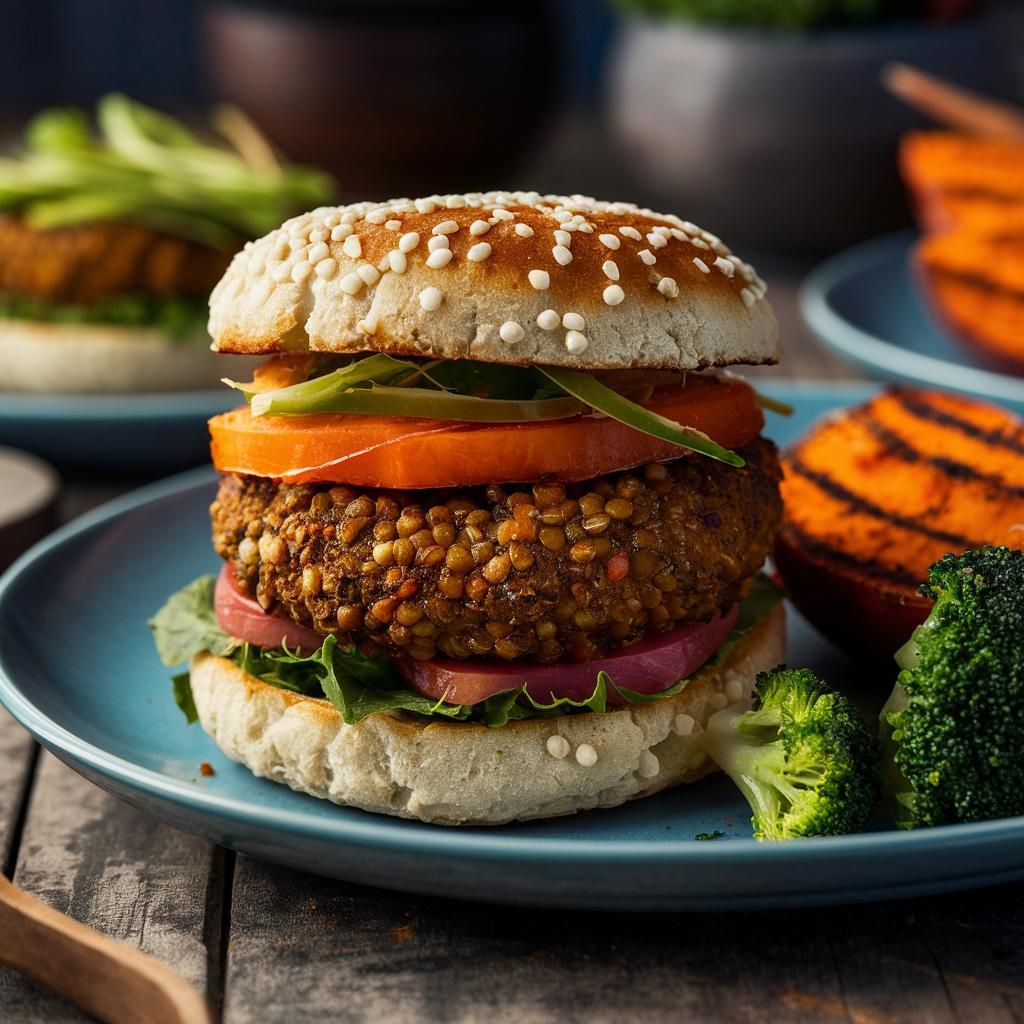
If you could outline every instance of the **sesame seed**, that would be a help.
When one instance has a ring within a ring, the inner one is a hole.
[[[659,772],[660,768],[660,764],[657,756],[650,752],[645,750],[640,754],[637,772],[642,778],[654,778]]]
[[[672,237],[681,241],[690,241],[690,237],[682,230],[678,228],[673,228],[671,232]]]
[[[493,219],[502,220],[514,220],[514,214],[505,209],[500,208],[496,208],[491,211]]]
[[[561,229],[554,232],[554,237],[557,244],[563,246],[567,247],[571,245],[572,237],[570,232]]]
[[[343,246],[343,251],[346,256],[355,259],[359,258],[362,254],[362,248],[359,236],[354,233],[345,238]]]
[[[356,295],[364,287],[364,283],[359,274],[353,271],[345,275],[341,280],[340,285],[343,291],[350,295]]]
[[[439,249],[450,249],[450,243],[447,237],[443,235],[437,235],[432,237],[428,241],[428,251],[433,252]]]
[[[656,264],[656,258],[652,252],[648,249],[640,250],[638,254],[644,264],[650,266]]]
[[[717,255],[725,257],[731,255],[731,249],[718,238],[714,238],[711,242],[712,249]]]
[[[274,260],[284,260],[288,254],[289,248],[287,242],[282,240],[274,246],[270,253],[270,258]]]
[[[620,248],[621,243],[619,238],[615,235],[608,233],[603,233],[599,235],[599,239],[608,249],[616,250]]]
[[[518,322],[512,321],[506,321],[499,329],[499,335],[502,340],[508,344],[515,344],[521,341],[525,335],[525,330]]]
[[[581,233],[590,234],[594,233],[594,227],[590,223],[584,222],[579,225],[578,229]]]
[[[699,249],[704,250],[709,250],[711,246],[701,238],[695,237],[690,239],[690,244]]]
[[[518,236],[526,238],[534,236],[534,232],[533,228],[526,224],[520,223],[515,225],[515,232]]]
[[[467,259],[474,262],[479,262],[485,260],[491,255],[492,249],[491,245],[486,242],[481,242],[472,246],[467,253]]]
[[[356,325],[358,331],[368,335],[373,335],[376,331],[378,324],[376,316],[367,316],[369,317],[359,320]]]
[[[596,764],[598,759],[598,755],[593,746],[589,744],[580,744],[577,749],[575,755],[576,760],[582,767],[590,767]]]
[[[667,245],[667,241],[662,234],[652,231],[646,235],[646,239],[653,248],[660,248]]]
[[[708,705],[715,710],[720,710],[728,704],[728,700],[724,693],[718,692],[714,692],[708,699]]]
[[[421,307],[426,311],[436,311],[441,304],[442,296],[440,290],[435,287],[428,287],[419,292],[419,302]]]
[[[326,229],[331,229],[338,225],[340,221],[340,216],[336,213],[331,213],[326,216],[323,221],[323,224]]]
[[[303,261],[297,263],[293,268],[291,272],[291,277],[294,282],[299,283],[305,280],[313,270],[312,264],[307,261]]]
[[[562,326],[569,330],[580,331],[585,330],[586,324],[585,318],[580,314],[573,312],[566,312],[561,319]]]
[[[336,241],[341,241],[345,239],[353,233],[353,229],[351,225],[342,223],[335,226],[331,231],[331,240]]]
[[[329,231],[324,228],[317,228],[310,233],[309,240],[313,243],[319,243],[325,241],[329,236]]]
[[[390,219],[385,222],[384,227],[388,230],[397,231],[402,227],[402,222],[397,219]]]
[[[557,312],[551,309],[546,309],[537,315],[537,325],[542,329],[546,331],[551,331],[560,326],[561,320]]]
[[[387,217],[387,211],[383,209],[376,209],[378,210],[373,210],[366,214],[364,219],[369,223],[378,225],[384,222]]]
[[[393,250],[388,253],[388,262],[390,270],[398,274],[402,274],[406,272],[408,264],[406,254],[400,250]]]
[[[665,276],[659,282],[657,288],[660,294],[669,298],[676,298],[679,293],[678,283],[671,277]]]
[[[472,235],[477,236],[485,234],[491,229],[491,224],[487,221],[478,219],[472,223],[469,230]]]
[[[735,275],[735,266],[731,261],[721,256],[715,258],[714,264],[726,277],[731,278]]]
[[[694,257],[692,261],[695,266],[703,273],[710,273],[710,269],[706,263],[702,259],[698,257]]]
[[[561,223],[568,220],[572,219],[573,215],[571,212],[565,209],[558,209],[553,213],[553,217]]]
[[[466,201],[463,196],[455,195],[450,195],[446,201],[446,207],[449,209],[455,209],[462,208],[466,205]]]
[[[457,221],[453,220],[447,220],[434,226],[431,232],[435,235],[447,235],[455,233],[459,230],[459,225]]]
[[[450,249],[440,248],[431,253],[426,262],[427,266],[433,269],[439,269],[444,267],[452,260],[452,254]]]
[[[742,681],[739,678],[733,677],[727,680],[724,690],[726,696],[730,703],[735,703],[741,700],[744,695],[744,689]]]
[[[624,292],[621,286],[617,284],[613,284],[606,287],[603,292],[603,298],[606,304],[610,306],[615,306],[619,304],[624,300],[625,296]]]
[[[566,335],[565,340],[565,347],[570,354],[580,354],[586,349],[589,343],[587,337],[579,331],[573,330],[569,330]]]
[[[547,271],[539,269],[531,269],[528,274],[529,281],[532,287],[537,290],[547,290],[550,284],[550,276]]]
[[[691,716],[685,713],[681,713],[676,715],[673,721],[673,731],[678,735],[683,736],[690,735],[694,730],[696,723],[695,719]]]
[[[403,253],[407,253],[415,249],[418,245],[420,241],[420,235],[416,232],[407,232],[400,237],[398,244],[399,250]]]
[[[563,737],[559,735],[551,735],[546,742],[546,748],[549,754],[558,759],[563,759],[571,752],[571,747],[568,741]]]
[[[337,261],[333,258],[329,257],[317,263],[315,269],[317,276],[324,280],[328,280],[334,277],[338,268]]]
[[[321,241],[312,246],[308,254],[307,258],[310,263],[314,264],[326,258],[330,255],[330,250],[328,246],[325,242]]]
[[[619,228],[619,232],[622,236],[639,242],[642,238],[641,233],[635,228],[631,226],[623,226]]]
[[[748,288],[745,287],[740,290],[740,295],[747,308],[751,308],[755,305],[757,298],[753,292]]]
[[[380,280],[380,273],[377,268],[369,264],[361,264],[356,270],[356,272],[367,286],[373,286]]]
[[[613,281],[618,281],[620,277],[619,269],[615,261],[608,260],[603,263],[602,268],[606,277]]]
[[[565,245],[556,245],[552,250],[552,254],[557,263],[563,266],[568,265],[572,260],[572,253]]]
[[[417,199],[414,203],[417,212],[421,214],[426,214],[433,213],[436,209],[436,205],[432,200],[426,199]]]
[[[276,282],[283,282],[290,278],[292,265],[285,262],[278,264],[271,273],[271,278]]]

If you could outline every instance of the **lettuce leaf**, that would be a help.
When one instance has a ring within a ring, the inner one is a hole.
[[[537,702],[527,691],[525,682],[471,706],[436,701],[408,688],[385,653],[368,658],[353,647],[340,647],[335,636],[328,636],[319,650],[307,656],[284,649],[259,648],[232,638],[219,627],[214,610],[214,577],[205,575],[173,595],[149,622],[161,660],[169,667],[178,666],[203,650],[232,659],[242,670],[268,684],[303,695],[328,699],[347,724],[355,724],[376,712],[397,711],[438,720],[478,723],[494,729],[527,718],[550,718],[585,712],[604,713],[609,709],[608,692],[614,689],[628,704],[652,702],[680,693],[689,680],[683,678],[664,691],[648,695],[618,686],[606,672],[598,672],[593,692],[584,701],[560,698],[548,703]],[[758,576],[741,606],[733,631],[708,665],[719,659],[783,598],[782,590],[764,576]],[[173,677],[173,696],[190,724],[198,719],[187,672]]]

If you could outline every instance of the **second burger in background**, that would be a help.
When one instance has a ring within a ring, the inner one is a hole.
[[[780,522],[779,467],[754,390],[714,368],[777,360],[777,329],[759,277],[715,236],[687,222],[622,203],[522,193],[487,193],[321,209],[288,222],[238,255],[212,297],[210,329],[219,352],[275,355],[242,389],[249,404],[211,421],[214,461],[222,477],[212,509],[214,544],[224,568],[173,596],[153,622],[161,655],[169,665],[191,659],[191,677],[178,677],[176,696],[228,754],[262,775],[335,802],[440,823],[495,823],[612,805],[701,777],[713,768],[701,746],[700,731],[714,710],[748,699],[756,673],[782,660],[783,620],[776,590],[757,576]]]
[[[214,125],[227,145],[204,142],[178,121],[116,94],[99,101],[95,136],[83,111],[68,109],[44,111],[27,128],[23,153],[0,160],[0,391],[64,393],[166,391],[213,385],[218,377],[204,330],[207,296],[241,243],[270,229],[284,217],[329,198],[332,184],[323,174],[281,164],[268,143],[239,111],[226,107],[215,112]]]

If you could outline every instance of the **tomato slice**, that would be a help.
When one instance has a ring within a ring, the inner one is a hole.
[[[615,684],[642,694],[660,693],[699,669],[726,640],[736,620],[739,606],[734,606],[727,614],[718,614],[707,623],[685,624],[667,632],[646,638],[607,656],[579,663],[532,664],[443,659],[417,661],[407,657],[395,657],[395,665],[411,688],[433,699],[458,704],[477,704],[498,693],[524,685],[530,696],[541,705],[563,697],[582,702],[593,694],[600,670],[606,672]],[[614,688],[609,688],[608,703],[621,705],[627,703]]]
[[[285,618],[268,614],[257,601],[239,591],[228,566],[224,564],[217,578],[214,599],[216,616],[221,628],[231,636],[259,647],[279,648],[285,646],[291,651],[309,655],[322,647],[324,638],[313,630]]]
[[[442,421],[339,414],[253,417],[245,406],[210,420],[212,461],[220,471],[273,478],[289,483],[343,483],[359,487],[403,489],[470,486],[491,483],[532,482],[542,480],[579,481],[648,463],[680,457],[684,450],[605,417],[587,416],[541,423],[481,425]],[[707,434],[720,445],[735,449],[754,439],[764,424],[753,390],[739,379],[690,376],[684,387],[659,390],[644,404],[655,412]]]

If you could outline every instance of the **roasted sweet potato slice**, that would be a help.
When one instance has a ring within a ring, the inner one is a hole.
[[[926,232],[939,232],[970,226],[983,230],[998,224],[1002,217],[1024,206],[1024,146],[1012,142],[977,138],[969,135],[949,132],[909,133],[901,142],[900,165],[904,180],[914,198],[920,224]]]
[[[935,312],[957,336],[971,346],[978,357],[1003,370],[1024,374],[1024,211],[1005,216],[999,227],[982,232],[973,227],[959,228],[949,233],[927,237],[918,244],[914,258],[925,289]]]
[[[932,562],[945,553],[994,543],[1024,549],[1024,422],[997,407],[940,392],[898,388],[820,423],[784,456],[783,494],[786,513],[776,549],[776,563],[795,604],[814,625],[853,655],[892,656],[926,614],[928,605],[917,591]]]

